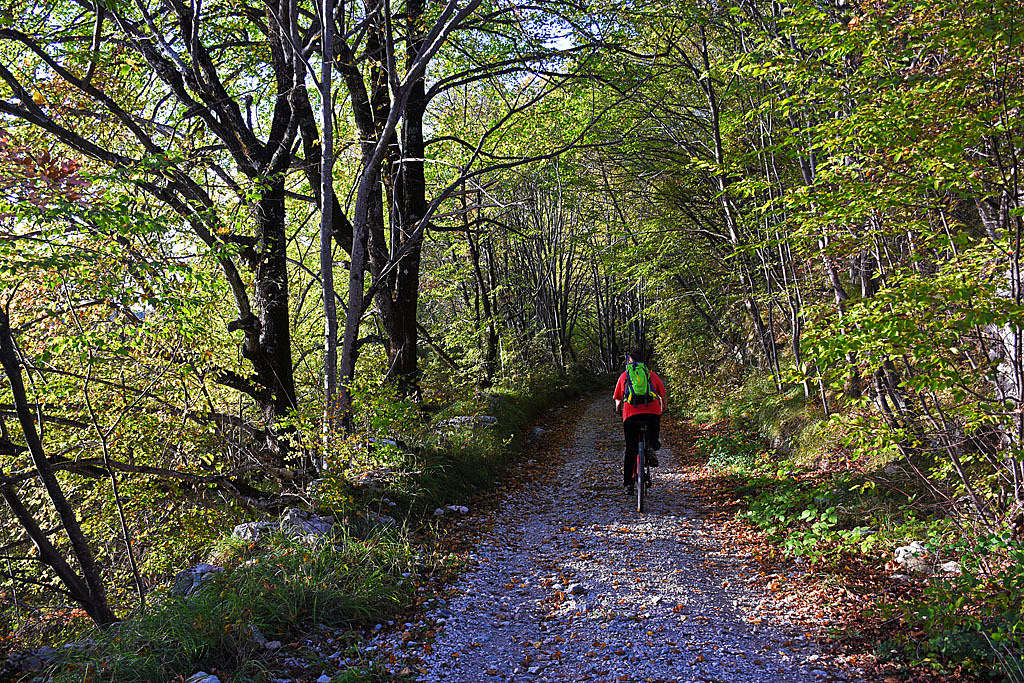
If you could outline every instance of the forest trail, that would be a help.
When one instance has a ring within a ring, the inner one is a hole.
[[[818,669],[815,646],[799,634],[765,622],[755,625],[744,620],[744,610],[764,597],[749,590],[739,569],[750,559],[723,554],[703,518],[688,506],[683,469],[667,446],[662,450],[648,513],[640,516],[621,488],[621,428],[607,398],[592,400],[565,448],[552,452],[554,481],[535,481],[506,494],[488,529],[476,538],[472,566],[455,581],[446,604],[427,613],[425,621],[443,625],[415,668],[423,681],[567,680],[579,681],[805,681],[842,679],[842,675]],[[380,642],[384,650],[400,651],[401,644]]]

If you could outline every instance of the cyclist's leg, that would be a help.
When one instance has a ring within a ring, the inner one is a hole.
[[[660,427],[661,415],[651,415],[648,424],[648,443],[650,444],[650,448],[655,451],[659,450],[661,446],[660,439]]]
[[[659,464],[655,452],[660,444],[658,444],[660,424],[660,416],[652,414],[644,414],[643,419],[646,429],[647,460],[650,466],[655,467]]]
[[[636,417],[638,416],[633,416],[623,421],[623,428],[625,440],[623,467],[623,481],[625,486],[629,486],[633,484],[635,480],[635,466],[638,447],[640,424]]]

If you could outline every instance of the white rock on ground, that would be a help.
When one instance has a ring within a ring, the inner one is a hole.
[[[268,641],[259,628],[253,625],[249,625],[249,636],[256,644],[261,646],[265,646]]]
[[[440,517],[450,513],[464,515],[469,514],[469,508],[465,506],[449,504],[443,507],[436,508],[434,512],[434,516]]]
[[[366,511],[365,516],[368,527],[372,529],[379,527],[392,527],[397,525],[397,522],[395,518],[390,516],[377,513],[371,510],[372,511]]]
[[[959,562],[955,561],[948,561],[939,565],[939,569],[944,573],[955,575],[960,575],[962,572],[962,568]]]
[[[232,532],[232,537],[245,542],[254,542],[258,541],[275,530],[278,526],[273,522],[263,521],[242,523],[235,526]]]
[[[485,426],[492,426],[496,425],[498,421],[496,417],[485,415],[475,415],[471,416],[459,416],[439,421],[436,426],[443,429],[459,428]]]
[[[193,567],[178,573],[175,577],[172,584],[172,593],[181,596],[189,596],[195,593],[201,586],[206,581],[216,574],[223,572],[223,568],[206,563],[199,563]]]
[[[289,508],[282,513],[279,523],[280,530],[288,535],[309,542],[317,539],[331,536],[334,531],[334,518],[327,516],[320,516],[306,510],[295,508]]]
[[[246,542],[257,542],[266,536],[278,530],[291,537],[304,542],[310,543],[333,535],[335,520],[329,516],[320,516],[306,510],[295,508],[287,508],[277,522],[267,521],[260,521],[244,523],[235,526],[232,533],[233,537]]]
[[[921,574],[928,574],[932,572],[932,565],[929,559],[930,554],[923,544],[919,541],[915,541],[907,545],[897,548],[894,553],[894,558],[897,564],[904,569],[911,572]]]
[[[36,671],[50,665],[58,655],[58,651],[54,648],[47,645],[36,649],[11,653],[5,656],[0,655],[0,678],[13,672],[26,673]],[[18,677],[17,680],[29,680]]]
[[[203,671],[200,671],[187,678],[184,683],[220,683],[220,679],[215,675],[209,674]]]

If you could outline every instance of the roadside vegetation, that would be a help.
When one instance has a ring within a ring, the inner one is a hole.
[[[290,643],[306,635],[345,630],[388,617],[409,603],[416,593],[414,581],[408,579],[415,566],[412,547],[398,530],[388,530],[359,539],[343,538],[310,546],[285,537],[275,537],[258,546],[225,539],[209,555],[223,570],[204,582],[200,589],[185,598],[161,589],[150,594],[154,605],[143,614],[102,631],[91,629],[72,634],[71,642],[86,642],[53,667],[56,680],[78,681],[93,678],[136,681],[161,680],[176,673],[188,676],[199,670],[229,672],[243,680],[273,674],[273,665],[265,660],[266,642]]]
[[[728,478],[729,489],[739,501],[736,517],[761,531],[781,558],[798,559],[822,575],[884,574],[891,589],[880,601],[865,605],[861,620],[851,613],[850,626],[835,633],[838,640],[861,638],[860,628],[885,624],[870,652],[883,662],[903,663],[915,672],[1020,680],[1024,642],[1020,594],[1024,572],[1022,549],[1011,530],[995,533],[981,526],[967,526],[950,501],[963,494],[961,481],[953,475],[940,476],[942,462],[921,459],[912,464],[858,442],[853,412],[825,417],[817,406],[807,406],[798,390],[778,394],[768,376],[751,375],[720,400],[697,405],[692,419],[703,426],[696,441],[697,458],[710,470]],[[919,542],[927,552],[920,563],[898,563],[899,549]]]
[[[98,629],[67,610],[42,622],[27,622],[20,636],[21,647],[68,644],[67,654],[52,659],[49,670],[55,680],[156,680],[203,671],[242,680],[260,680],[291,670],[279,655],[286,651],[307,670],[318,668],[359,680],[377,678],[374,657],[361,652],[360,643],[367,628],[394,618],[421,603],[426,579],[458,568],[460,556],[440,550],[446,530],[434,511],[472,500],[489,489],[522,447],[534,418],[550,404],[562,404],[597,386],[594,375],[524,378],[513,388],[495,387],[486,394],[452,403],[420,426],[388,418],[389,434],[404,424],[409,430],[402,435],[417,447],[381,441],[377,449],[347,456],[347,467],[337,476],[326,473],[315,489],[310,508],[339,522],[334,530],[323,538],[305,539],[276,530],[257,540],[231,536],[231,522],[245,523],[252,515],[212,517],[204,542],[194,534],[183,536],[169,528],[159,538],[177,555],[160,558],[160,566],[189,567],[199,561],[216,569],[185,595],[178,590],[179,577],[160,584],[147,594],[147,609],[106,629]],[[436,431],[430,425],[467,414],[493,416],[496,423]]]

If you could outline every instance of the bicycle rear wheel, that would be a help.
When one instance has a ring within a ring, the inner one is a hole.
[[[646,464],[646,444],[642,438],[638,446],[638,451],[636,473],[637,510],[641,513],[645,511],[646,485],[646,478],[644,475]]]

